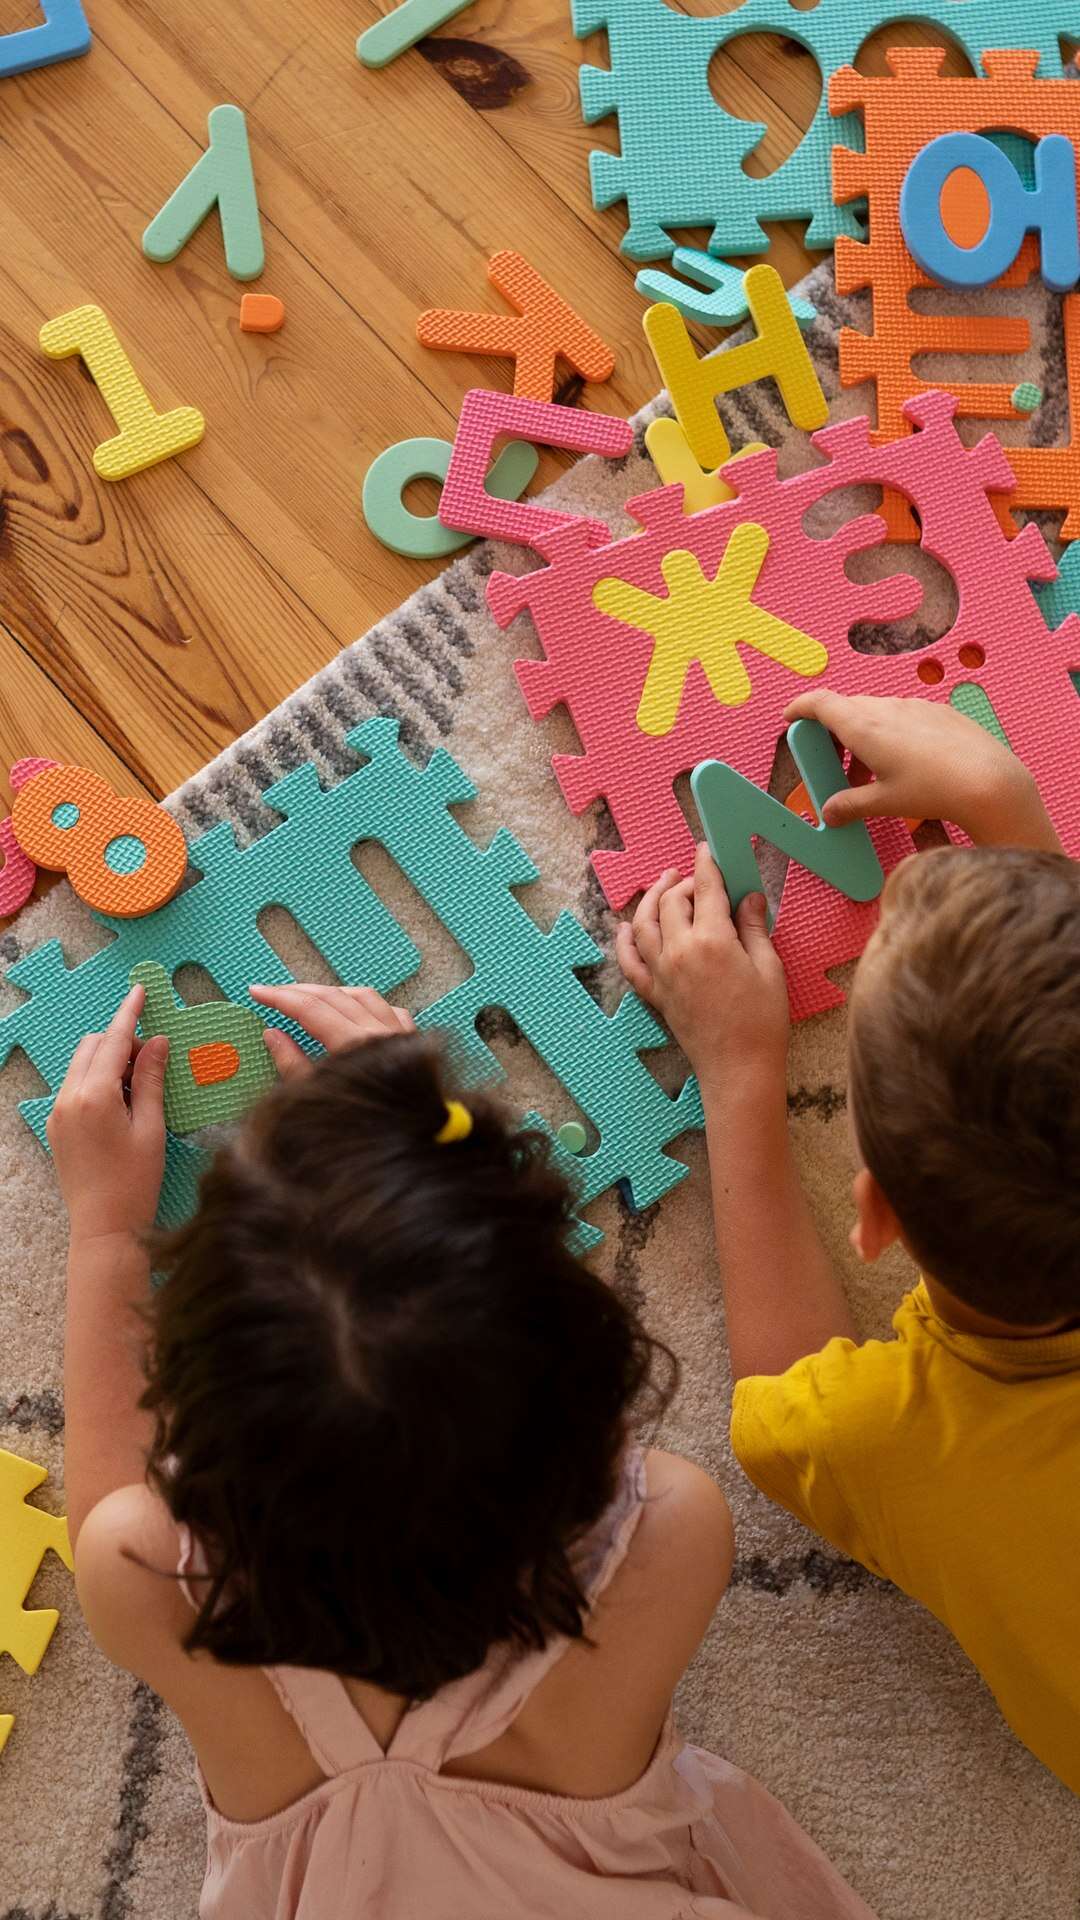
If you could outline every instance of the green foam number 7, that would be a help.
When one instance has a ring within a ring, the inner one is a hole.
[[[884,873],[865,824],[857,821],[838,828],[811,824],[721,761],[699,763],[691,777],[692,792],[711,852],[722,873],[733,912],[747,895],[763,888],[754,839],[762,838],[857,902],[876,898],[884,884]],[[787,742],[819,818],[827,800],[848,785],[829,733],[815,721],[798,720],[788,729]]]

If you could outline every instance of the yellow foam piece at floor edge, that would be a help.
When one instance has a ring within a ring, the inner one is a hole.
[[[723,470],[708,472],[702,469],[695,458],[682,426],[674,419],[663,417],[650,423],[645,432],[646,447],[662,485],[682,483],[684,491],[684,511],[689,515],[734,498],[737,490],[723,478]],[[745,458],[767,450],[764,442],[752,442],[734,453],[725,465],[730,466]]]
[[[699,464],[707,470],[721,467],[730,457],[730,443],[715,404],[716,398],[767,377],[773,377],[791,423],[806,430],[823,426],[828,418],[828,406],[813,363],[777,271],[763,264],[751,268],[744,276],[744,292],[757,332],[753,339],[719,353],[699,358],[682,313],[665,302],[650,306],[643,317],[644,330],[679,423]]]
[[[14,1724],[14,1716],[0,1714],[0,1754],[2,1754],[5,1746]]]
[[[58,359],[80,354],[115,419],[119,434],[97,445],[93,457],[95,469],[103,479],[113,481],[132,476],[199,443],[205,431],[205,418],[199,410],[189,405],[158,414],[104,310],[95,305],[86,305],[45,323],[39,334],[40,347],[50,357]]]
[[[71,1572],[74,1562],[66,1520],[28,1503],[27,1497],[48,1478],[45,1469],[0,1448],[0,1654],[9,1653],[29,1676],[37,1672],[60,1617],[55,1608],[26,1610],[24,1602],[46,1551],[55,1551]]]

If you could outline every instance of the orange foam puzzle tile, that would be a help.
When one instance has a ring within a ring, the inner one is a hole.
[[[284,303],[278,296],[266,293],[246,293],[241,297],[240,312],[240,327],[244,332],[268,334],[276,332],[283,326],[286,316]]]
[[[39,866],[67,873],[76,894],[97,911],[126,919],[148,914],[165,904],[179,888],[187,868],[187,844],[180,826],[164,809],[143,797],[118,796],[101,777],[87,768],[59,765],[38,774],[15,794],[11,818],[15,836],[24,853]]]
[[[615,368],[615,355],[604,341],[519,253],[503,249],[492,256],[487,265],[488,280],[516,311],[510,314],[432,309],[420,314],[415,328],[420,344],[439,350],[476,352],[514,358],[515,365],[514,395],[549,403],[555,394],[557,362],[562,359],[587,382],[606,383]]]
[[[913,372],[916,357],[928,354],[1022,355],[1031,348],[1030,327],[1022,316],[925,313],[912,310],[910,293],[938,285],[918,267],[906,245],[900,223],[900,191],[913,160],[928,143],[944,133],[1014,132],[1035,141],[1053,132],[1073,141],[1080,178],[1080,90],[1073,81],[1036,78],[1037,53],[993,51],[984,54],[985,77],[943,77],[941,48],[907,48],[887,53],[892,78],[873,79],[845,67],[832,77],[828,104],[836,116],[860,108],[864,115],[866,152],[837,148],[833,157],[833,193],[838,203],[865,197],[869,207],[869,237],[865,242],[842,237],[836,243],[836,287],[841,295],[869,289],[873,299],[873,334],[843,328],[839,345],[841,383],[850,388],[874,380],[878,399],[874,444],[884,445],[908,430],[902,409],[907,400],[933,390],[936,383]],[[1080,439],[1064,447],[1009,446],[1004,451],[1017,480],[1013,496],[998,496],[996,507],[1006,531],[1015,531],[1012,509],[1064,511],[1063,538],[1080,537]],[[950,383],[962,416],[987,421],[1024,419],[1013,399],[1015,379]],[[1062,303],[1070,418],[1080,418],[1080,295],[1068,294]],[[915,540],[918,532],[907,503],[888,493],[881,509],[893,539]],[[998,288],[1023,287],[1038,267],[1037,242],[1029,236]]]

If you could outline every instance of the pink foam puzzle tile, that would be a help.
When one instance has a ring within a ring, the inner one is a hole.
[[[505,540],[546,552],[549,538],[569,525],[584,529],[594,544],[611,538],[605,524],[525,502],[501,500],[486,491],[484,483],[495,443],[502,435],[579,453],[596,453],[612,459],[627,455],[633,443],[633,429],[627,420],[482,389],[472,389],[466,394],[439,508],[439,519],[445,526],[479,536]]]
[[[659,489],[629,504],[644,531],[599,547],[588,522],[570,523],[546,536],[547,565],[521,578],[496,573],[489,583],[489,603],[501,627],[528,610],[543,648],[543,658],[519,660],[516,670],[529,711],[538,721],[563,703],[575,726],[584,751],[554,757],[554,771],[572,812],[605,800],[623,844],[594,853],[594,867],[611,906],[621,908],[668,867],[689,870],[694,840],[674,784],[704,759],[721,758],[760,786],[768,782],[785,707],[809,682],[794,666],[732,636],[750,681],[750,698],[719,700],[700,659],[686,661],[676,719],[662,734],[643,731],[638,714],[656,651],[654,634],[597,606],[601,583],[622,582],[657,604],[669,595],[663,563],[672,553],[693,554],[705,582],[717,580],[733,532],[747,523],[764,530],[770,543],[753,590],[754,604],[822,647],[828,659],[817,678],[840,692],[903,695],[948,700],[959,685],[981,684],[1018,754],[1036,773],[1066,848],[1080,854],[1080,786],[1075,777],[1076,693],[1069,675],[1080,665],[1080,620],[1073,615],[1048,634],[1028,584],[1056,575],[1045,541],[1033,525],[1009,541],[993,504],[1014,486],[1010,463],[992,435],[968,450],[955,431],[953,398],[936,392],[906,403],[904,437],[876,446],[865,418],[830,426],[813,436],[823,464],[781,482],[773,450],[749,457],[725,469],[736,497],[687,517],[680,486]],[[803,526],[808,510],[834,490],[867,484],[893,488],[915,506],[923,531],[923,547],[953,575],[960,603],[953,628],[929,648],[890,655],[858,653],[848,642],[853,626],[911,616],[921,605],[922,586],[904,571],[867,584],[849,580],[845,567],[852,554],[883,542],[885,525],[875,513],[852,518],[827,538],[812,537]],[[798,1014],[833,1003],[821,982],[823,947],[850,944],[859,921],[811,876],[796,887],[777,927],[806,950],[807,974],[794,991]],[[929,662],[940,678],[920,676]]]

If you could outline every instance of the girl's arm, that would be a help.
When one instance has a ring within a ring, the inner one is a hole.
[[[619,929],[618,957],[631,986],[663,1015],[698,1074],[705,1112],[717,1244],[733,1376],[781,1372],[837,1335],[858,1338],[843,1290],[814,1226],[792,1158],[787,1132],[786,1061],[789,1026],[788,998],[783,969],[768,937],[764,898],[752,894],[733,921],[723,881],[706,845],[701,845],[692,881],[668,872],[644,897],[633,922]]]
[[[144,994],[138,987],[127,996],[106,1033],[87,1036],[77,1048],[47,1128],[70,1225],[65,1353],[65,1478],[70,1532],[74,1546],[88,1513],[109,1493],[143,1479],[150,1437],[149,1418],[137,1407],[143,1389],[141,1309],[149,1295],[150,1267],[143,1241],[154,1220],[164,1167],[165,1135],[162,1089],[169,1042],[159,1037],[140,1047],[134,1034]]]

